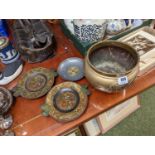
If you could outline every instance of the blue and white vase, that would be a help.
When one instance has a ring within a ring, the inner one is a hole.
[[[118,34],[119,33],[125,30],[129,25],[126,25],[126,23],[124,19],[110,19],[109,21],[108,19],[107,29],[106,30],[107,34],[112,35]]]
[[[19,58],[19,54],[13,47],[11,43],[7,37],[0,37],[0,58],[1,62],[5,64],[9,64],[15,61]]]
[[[133,19],[132,24],[133,27],[137,27],[142,25],[143,24],[143,20],[141,19]]]
[[[64,22],[67,27],[72,34],[74,34],[74,28],[73,23],[73,19],[64,19]]]
[[[105,35],[106,26],[107,24],[107,20],[105,19],[74,19],[73,21],[74,29],[74,33],[77,38],[82,42],[88,43],[92,43],[102,40]]]

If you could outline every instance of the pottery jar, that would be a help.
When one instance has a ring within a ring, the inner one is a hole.
[[[142,25],[143,24],[143,20],[141,19],[133,19],[132,24],[133,27],[137,27]]]
[[[119,33],[123,31],[127,28],[131,26],[131,20],[128,20],[128,24],[129,23],[127,26],[125,20],[123,19],[110,19],[109,21],[108,19],[106,33],[110,35],[114,35]]]
[[[105,19],[74,19],[73,21],[74,29],[74,33],[77,38],[82,42],[87,43],[91,43],[96,42],[102,40],[105,35],[106,26],[107,24],[107,20]]]
[[[9,64],[16,61],[19,57],[19,53],[14,49],[10,41],[9,42],[9,38],[5,37],[0,37],[0,56],[1,62],[5,64]]]
[[[85,58],[85,76],[87,79],[96,89],[110,93],[112,92],[116,92],[121,90],[132,83],[136,77],[138,73],[139,69],[139,57],[135,50],[127,44],[116,41],[102,41],[95,44],[91,47],[89,49],[87,54]],[[126,66],[127,70],[123,71],[123,70],[119,72],[121,73],[110,72],[99,69],[100,66],[100,68],[104,67],[104,69],[111,70],[113,71],[113,68],[115,68],[115,61],[117,64],[117,60],[120,65],[122,62],[122,66]],[[98,50],[103,48],[105,47],[111,47],[111,49],[119,48],[125,51],[123,52],[121,51],[119,55],[119,53],[115,55],[115,51],[110,52],[108,51],[105,55],[106,50],[101,53],[97,53]],[[111,58],[111,64],[109,63]]]
[[[73,23],[73,19],[64,19],[64,22],[65,24],[72,34],[74,34],[74,28]]]

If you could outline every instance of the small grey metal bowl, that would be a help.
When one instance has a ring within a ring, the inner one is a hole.
[[[77,81],[83,78],[84,76],[84,62],[81,58],[75,57],[70,57],[72,58],[68,58],[61,62],[59,66],[58,65],[58,69],[57,71],[60,76],[65,80],[72,81]]]

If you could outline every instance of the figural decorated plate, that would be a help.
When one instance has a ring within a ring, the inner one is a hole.
[[[35,99],[40,97],[46,94],[51,88],[54,82],[55,72],[52,70],[45,68],[40,67],[32,69],[25,74],[14,89],[13,88],[14,96],[21,96],[25,98],[31,99]]]
[[[74,81],[81,80],[79,79],[83,78],[84,74],[84,63],[82,59],[75,57],[70,57],[72,58],[68,58],[61,62],[58,68],[58,74],[65,80]]]
[[[13,98],[11,93],[10,92],[10,91],[3,87],[0,87],[0,115],[2,115],[8,111],[11,106],[13,102]]]
[[[43,115],[46,116],[50,115],[51,117],[60,122],[66,122],[71,121],[78,118],[79,117],[83,114],[87,106],[87,100],[88,102],[87,93],[86,87],[83,87],[76,83],[72,82],[64,82],[53,87],[46,97],[45,104],[42,105]]]

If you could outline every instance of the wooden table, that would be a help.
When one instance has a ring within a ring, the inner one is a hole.
[[[133,84],[123,91],[118,93],[109,94],[92,89],[94,88],[84,79],[83,79],[77,83],[83,84],[87,83],[92,94],[89,97],[89,102],[88,107],[85,113],[78,119],[74,121],[67,123],[60,123],[54,120],[50,117],[45,117],[41,115],[41,111],[40,106],[45,102],[45,96],[41,98],[34,100],[29,100],[21,97],[17,97],[12,108],[11,107],[11,112],[14,118],[14,121],[12,129],[15,131],[16,135],[54,135],[61,135],[75,127],[80,125],[90,119],[102,113],[108,109],[137,94],[141,92],[155,84],[155,70],[153,70],[148,73],[136,79],[136,80]],[[50,26],[54,32],[57,43],[56,56],[41,63],[31,64],[25,63],[24,69],[22,74],[32,68],[38,67],[40,66],[48,68],[52,68],[56,69],[61,61],[69,57],[77,56],[82,57],[74,46],[72,42],[65,36],[61,30],[60,26],[58,24]],[[21,77],[21,74],[18,78],[5,87],[11,89],[15,86],[17,82]],[[61,83],[63,80],[57,76],[55,84]]]

